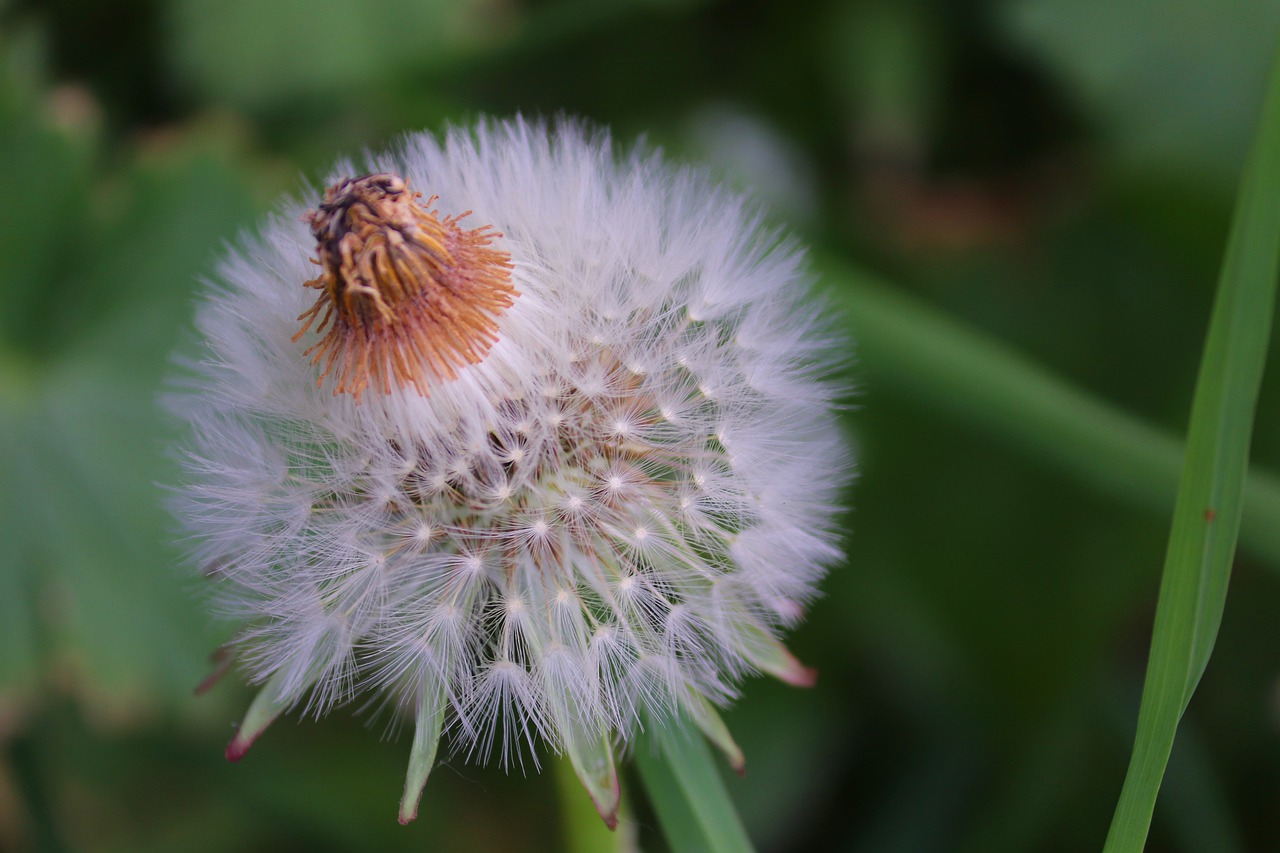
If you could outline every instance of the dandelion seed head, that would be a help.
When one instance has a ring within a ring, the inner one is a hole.
[[[573,752],[592,744],[626,743],[642,725],[640,714],[686,712],[697,721],[734,696],[743,675],[761,671],[802,682],[778,638],[840,554],[833,521],[851,462],[834,420],[835,385],[826,380],[838,343],[811,302],[797,248],[763,229],[744,200],[640,150],[617,159],[610,139],[571,123],[552,126],[518,120],[407,138],[396,151],[369,159],[365,175],[334,174],[326,191],[291,206],[230,255],[196,314],[205,349],[175,409],[188,426],[179,507],[200,564],[219,567],[209,580],[219,612],[239,625],[237,653],[254,680],[267,683],[275,704],[323,713],[335,704],[371,696],[427,714],[464,755],[518,764],[541,742]]]

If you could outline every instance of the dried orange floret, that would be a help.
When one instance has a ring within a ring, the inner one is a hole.
[[[394,388],[410,385],[426,397],[433,382],[453,381],[461,367],[482,361],[498,338],[498,318],[512,305],[517,293],[511,281],[510,255],[490,245],[500,235],[489,226],[466,230],[457,223],[471,212],[441,218],[432,207],[434,196],[423,204],[404,178],[386,172],[343,180],[327,189],[322,203],[304,217],[316,239],[320,275],[304,284],[321,292],[315,304],[297,318],[304,323],[293,341],[301,339],[314,325],[322,338],[304,353],[322,367],[317,383],[332,377],[334,394],[350,393],[358,400],[369,387],[386,394]]]

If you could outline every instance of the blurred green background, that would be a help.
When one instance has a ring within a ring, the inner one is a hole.
[[[0,851],[561,850],[554,783],[449,760],[433,774],[415,825],[394,822],[409,738],[384,738],[387,721],[341,711],[320,722],[279,721],[241,766],[227,765],[221,751],[251,694],[233,677],[192,698],[225,631],[202,614],[161,499],[176,475],[164,451],[171,429],[155,407],[172,350],[188,335],[192,293],[230,239],[339,156],[481,114],[580,115],[699,163],[752,192],[802,238],[1023,352],[1075,384],[1177,435],[1183,429],[1238,172],[1255,122],[1280,23],[1274,0],[816,0],[809,2],[683,0],[103,0],[0,1]],[[1128,761],[1168,514],[1130,505],[919,392],[887,380],[895,371],[866,357],[849,371],[859,390],[846,422],[861,459],[843,565],[790,646],[822,675],[808,692],[755,678],[726,719],[747,754],[748,776],[727,783],[762,851],[1074,851],[1100,848]],[[1280,567],[1241,552],[1216,653],[1183,725],[1151,834],[1150,851],[1280,850]],[[1255,438],[1254,465],[1280,471],[1280,358],[1273,356]],[[666,849],[636,783],[626,778],[645,851]]]

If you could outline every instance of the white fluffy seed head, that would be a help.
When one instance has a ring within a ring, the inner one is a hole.
[[[625,740],[637,729],[640,710],[669,714],[694,696],[727,702],[742,674],[771,667],[759,648],[795,617],[838,552],[833,528],[837,494],[849,478],[850,462],[833,420],[833,386],[824,380],[837,343],[808,293],[797,248],[763,229],[743,200],[640,150],[617,161],[609,139],[572,124],[549,126],[517,120],[407,138],[395,152],[372,158],[362,171],[395,174],[436,199],[440,214],[491,228],[492,248],[510,257],[511,307],[496,316],[497,336],[478,362],[451,364],[454,375],[344,395],[316,378],[325,367],[306,354],[321,340],[317,328],[293,339],[317,295],[308,288],[316,242],[303,219],[304,203],[291,204],[225,261],[196,316],[205,349],[176,408],[189,427],[179,508],[223,614],[239,623],[239,655],[257,681],[275,677],[283,704],[305,704],[317,713],[367,691],[398,701],[439,694],[463,752],[482,756],[546,738],[559,748],[575,728]]]

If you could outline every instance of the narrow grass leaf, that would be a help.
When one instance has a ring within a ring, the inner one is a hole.
[[[709,747],[693,726],[682,718],[676,722],[652,723],[636,749],[636,762],[641,778],[671,848],[677,853],[750,853],[753,849],[727,790]]]
[[[1134,750],[1104,851],[1142,851],[1179,721],[1209,660],[1220,625],[1241,518],[1254,412],[1269,340],[1280,251],[1280,65],[1276,63],[1261,124],[1241,184],[1194,397],[1185,460],[1162,579]]]

